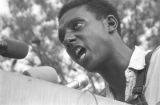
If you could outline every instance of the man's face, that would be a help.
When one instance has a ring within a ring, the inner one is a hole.
[[[70,10],[65,13],[62,17],[59,22],[59,39],[64,45],[68,53],[74,61],[81,65],[82,66],[89,71],[94,71],[97,69],[101,68],[101,67],[107,59],[110,53],[111,53],[110,46],[110,38],[108,34],[108,32],[103,21],[104,20],[98,20],[96,19],[94,14],[88,11],[87,11],[85,6],[80,6],[82,7],[77,7]]]

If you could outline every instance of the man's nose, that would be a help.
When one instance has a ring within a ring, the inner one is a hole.
[[[76,38],[74,34],[72,33],[67,33],[64,38],[64,39],[63,43],[68,45],[69,44],[73,44],[76,40]]]

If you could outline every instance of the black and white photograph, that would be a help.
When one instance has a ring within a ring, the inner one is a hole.
[[[160,0],[0,0],[0,105],[160,105]]]

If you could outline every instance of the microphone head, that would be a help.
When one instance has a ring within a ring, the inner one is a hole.
[[[47,66],[41,66],[37,67],[34,67],[30,69],[23,72],[23,74],[28,76],[43,80],[48,81],[54,83],[58,83],[58,75],[55,69],[51,67]]]
[[[26,57],[26,56],[28,53],[29,48],[27,44],[23,42],[17,40],[5,39],[6,43],[7,43],[7,47],[6,52],[2,54],[2,56],[12,58],[18,59],[22,59],[22,58]]]

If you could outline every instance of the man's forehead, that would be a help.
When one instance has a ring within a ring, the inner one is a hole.
[[[65,13],[63,15],[59,21],[59,23],[60,25],[65,24],[65,23],[70,21],[75,18],[84,18],[85,17],[87,12],[88,12],[85,6],[79,6],[81,7],[76,7],[72,9],[71,9]]]

